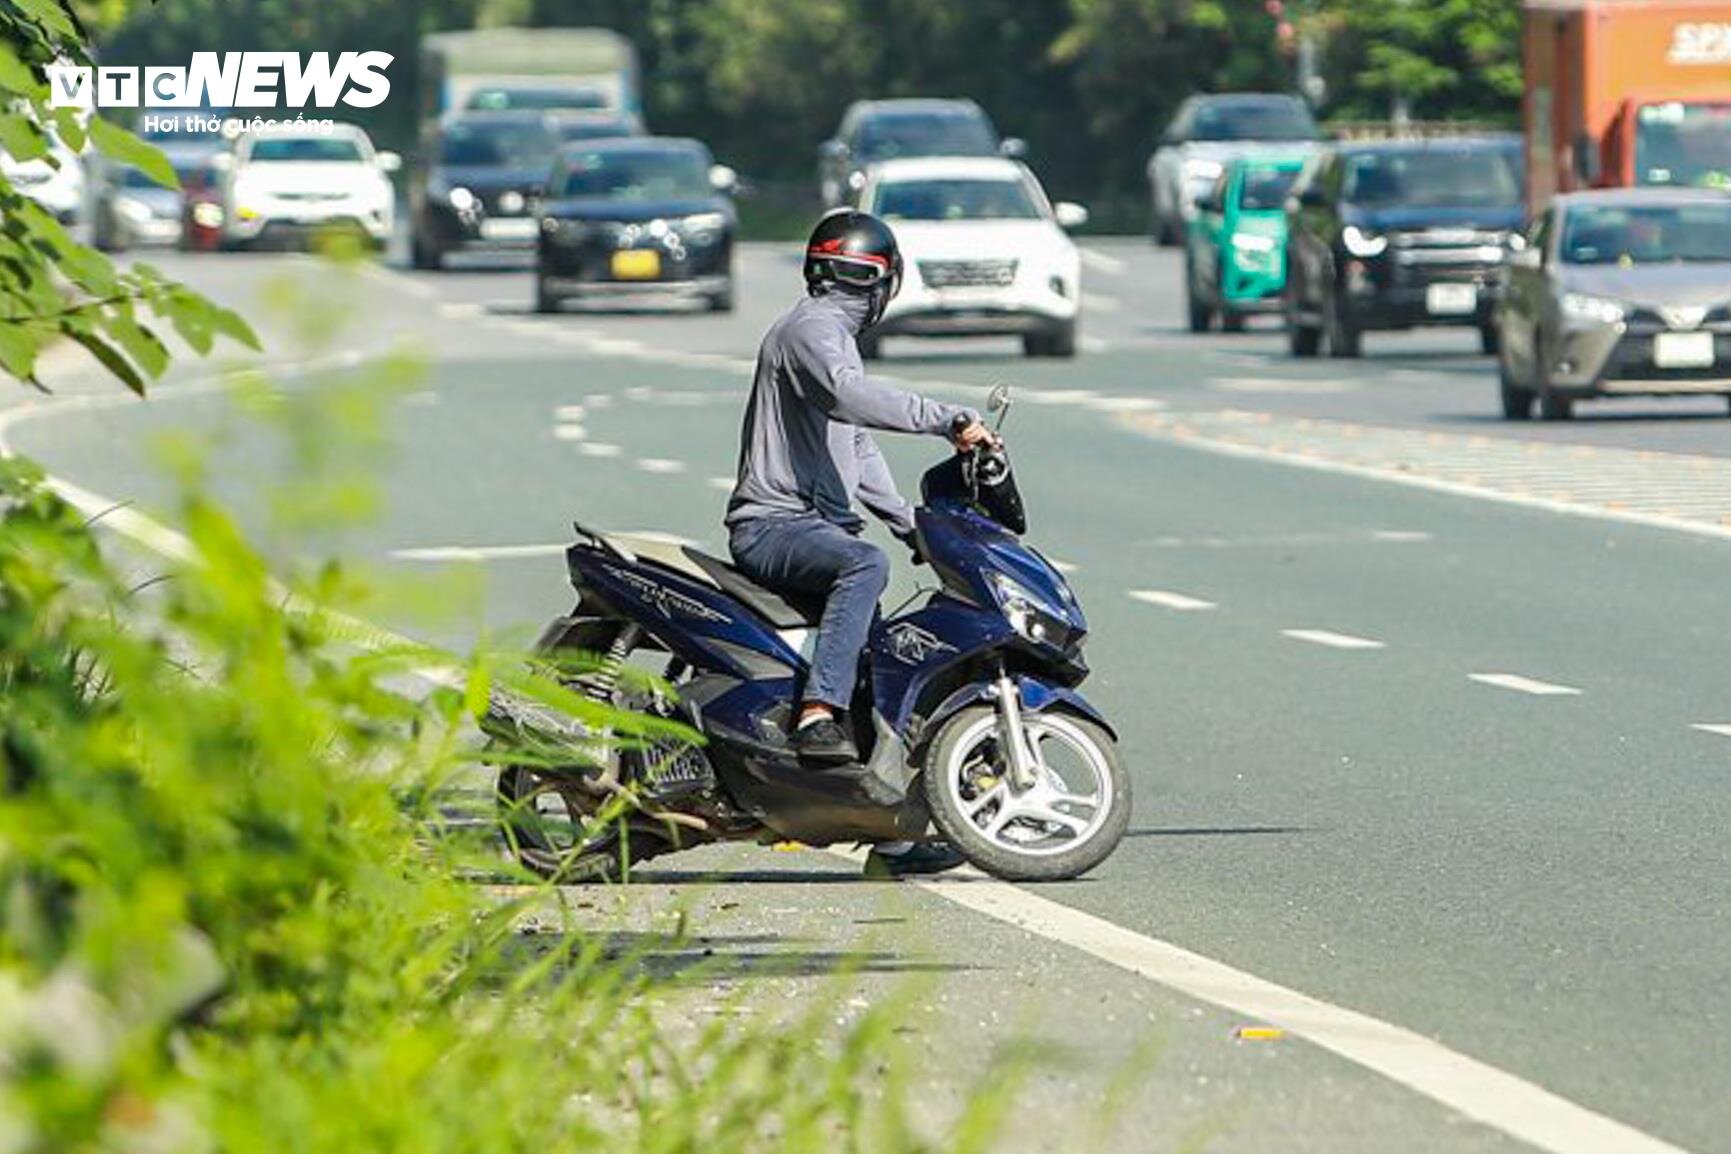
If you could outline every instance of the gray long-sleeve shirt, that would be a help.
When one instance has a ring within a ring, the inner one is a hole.
[[[814,510],[827,520],[856,532],[864,521],[853,509],[855,498],[900,535],[913,530],[912,511],[896,490],[889,468],[867,429],[946,435],[957,415],[976,416],[971,410],[923,398],[866,376],[855,343],[868,309],[865,299],[839,292],[802,299],[769,330],[761,346],[744,421],[737,478],[724,521],[730,527],[758,517],[794,515]]]

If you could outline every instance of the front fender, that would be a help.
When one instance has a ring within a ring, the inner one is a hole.
[[[1057,708],[1066,708],[1101,726],[1116,741],[1118,737],[1115,727],[1081,695],[1073,689],[1051,685],[1037,678],[1025,675],[1016,675],[1014,679],[1021,695],[1022,709],[1026,712],[1040,713]],[[926,733],[934,732],[959,711],[971,705],[990,701],[990,683],[973,683],[962,687],[947,697],[927,718],[924,727]]]

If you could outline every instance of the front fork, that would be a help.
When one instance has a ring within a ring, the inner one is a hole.
[[[1013,789],[1019,794],[1031,789],[1036,781],[1037,759],[1029,747],[1022,719],[1020,690],[1016,682],[1001,670],[986,694],[996,703],[1000,741],[1008,753],[1009,778]]]

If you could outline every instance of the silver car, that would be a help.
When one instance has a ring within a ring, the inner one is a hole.
[[[1262,145],[1320,141],[1321,134],[1307,106],[1299,98],[1282,94],[1241,93],[1193,96],[1185,100],[1162,135],[1158,147],[1147,163],[1151,200],[1150,233],[1160,245],[1177,245],[1183,241],[1189,222],[1197,216],[1197,201],[1210,190],[1230,161],[1261,150]]]
[[[1549,421],[1569,418],[1578,399],[1629,395],[1731,394],[1731,196],[1713,190],[1649,189],[1596,190],[1559,196],[1535,219],[1509,263],[1497,321],[1500,331],[1499,373],[1504,417],[1515,420],[1529,419],[1536,401],[1541,416]]]

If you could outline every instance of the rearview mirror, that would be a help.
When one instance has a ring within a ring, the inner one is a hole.
[[[1543,255],[1539,249],[1529,247],[1511,252],[1507,262],[1511,268],[1527,271],[1535,271],[1541,268],[1543,263]]]
[[[846,144],[838,140],[833,139],[824,142],[819,148],[819,157],[824,160],[841,160],[847,157],[849,150]]]
[[[1008,159],[1019,160],[1025,159],[1028,153],[1028,146],[1024,139],[1017,137],[1006,137],[1001,142],[999,148],[1000,155]]]
[[[720,164],[714,164],[709,171],[709,179],[711,187],[716,191],[725,194],[731,193],[738,187],[738,176],[735,170],[728,166]]]
[[[1090,213],[1086,207],[1072,202],[1060,202],[1054,206],[1054,214],[1056,222],[1061,228],[1068,230],[1084,227],[1090,219]]]
[[[401,155],[393,151],[382,151],[376,154],[376,164],[383,173],[394,173],[400,170],[402,166],[402,160]]]

